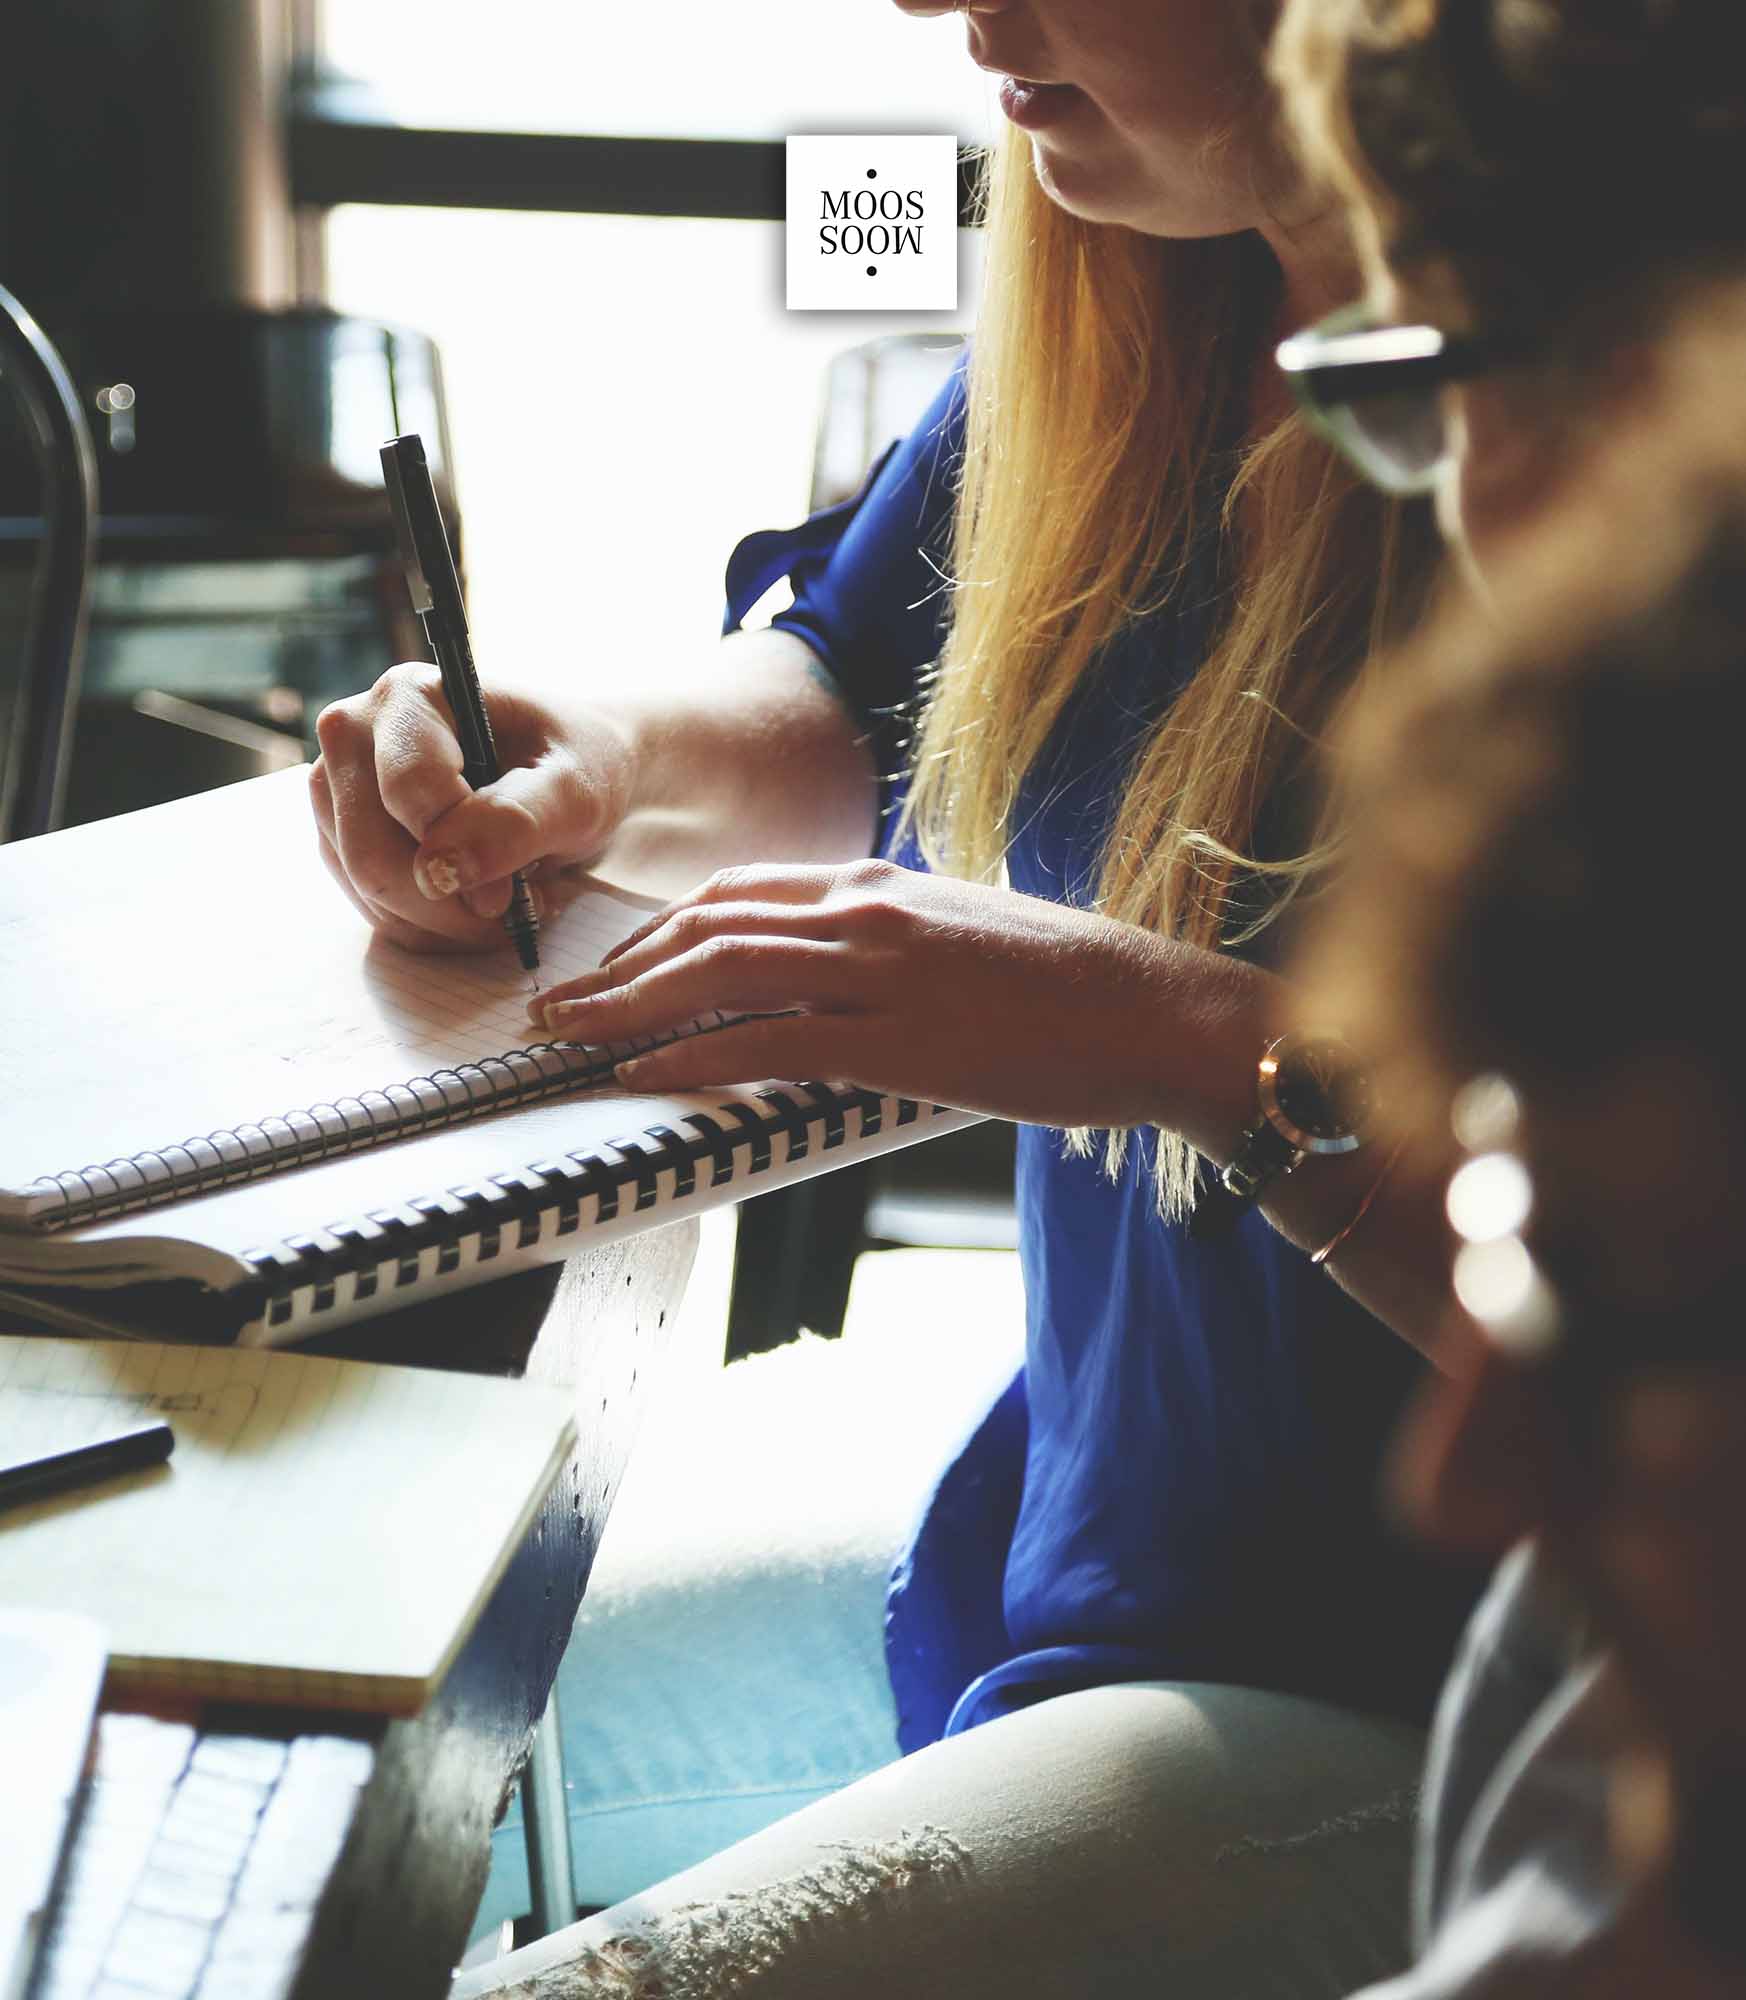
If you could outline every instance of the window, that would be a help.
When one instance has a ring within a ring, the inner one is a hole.
[[[721,565],[739,535],[803,513],[825,365],[842,348],[891,332],[968,326],[975,281],[975,238],[964,234],[960,312],[941,316],[790,314],[783,307],[781,224],[667,215],[557,214],[349,205],[333,208],[326,223],[327,292],[338,309],[414,324],[437,339],[444,358],[477,653],[486,668],[614,675],[711,642],[719,626]],[[681,0],[609,8],[588,0],[326,0],[324,61],[368,85],[377,114],[421,126],[772,143],[789,130],[952,130],[968,145],[987,133],[985,81],[964,57],[962,23],[906,21],[887,0]]]
[[[968,145],[986,137],[990,110],[982,79],[965,58],[960,20],[906,20],[888,0],[571,0],[351,0],[326,0],[322,33],[327,63],[368,85],[389,113],[406,121],[620,136],[771,139],[792,131],[954,131]]]

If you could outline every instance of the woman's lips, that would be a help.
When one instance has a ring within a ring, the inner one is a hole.
[[[998,92],[998,100],[1004,116],[1016,126],[1029,130],[1038,130],[1058,122],[1072,111],[1082,94],[1074,85],[1037,82],[1008,75],[1002,78]]]

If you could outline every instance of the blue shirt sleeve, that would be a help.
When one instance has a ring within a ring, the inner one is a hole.
[[[759,597],[785,575],[791,581],[796,601],[772,623],[799,636],[818,656],[873,739],[877,770],[887,794],[906,764],[913,708],[923,673],[940,651],[947,613],[947,559],[964,424],[963,365],[961,361],[915,429],[880,458],[859,494],[789,530],[761,531],[741,541],[727,564],[725,631],[736,630]]]

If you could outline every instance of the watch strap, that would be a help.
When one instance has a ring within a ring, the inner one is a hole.
[[[1266,1120],[1244,1133],[1232,1162],[1214,1177],[1212,1185],[1201,1192],[1189,1223],[1190,1236],[1206,1241],[1228,1232],[1274,1179],[1292,1171],[1304,1156]]]

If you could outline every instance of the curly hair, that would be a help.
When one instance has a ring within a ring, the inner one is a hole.
[[[1375,698],[1350,718],[1338,752],[1347,863],[1319,914],[1302,969],[1318,1018],[1337,1018],[1376,1055],[1396,1116],[1418,1133],[1439,1129],[1453,1089],[1474,1070],[1500,1068],[1542,1085],[1601,1076],[1623,1047],[1678,1033],[1720,1063],[1737,1046],[1746,993],[1732,918],[1746,866],[1739,745],[1746,740],[1746,382],[1746,290],[1706,304],[1667,336],[1680,350],[1679,407],[1646,409],[1601,455],[1577,491],[1515,546],[1486,604],[1451,600],[1407,648]],[[1746,1113],[1746,1061],[1734,1061]]]
[[[1358,206],[1393,272],[1461,299],[1481,324],[1520,327],[1648,314],[1687,285],[1746,267],[1746,10],[1730,0],[1288,0],[1272,62],[1309,163]]]

